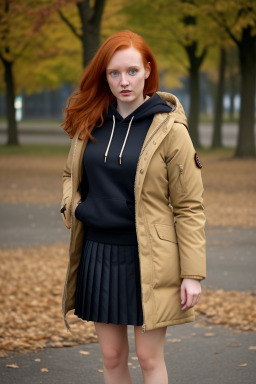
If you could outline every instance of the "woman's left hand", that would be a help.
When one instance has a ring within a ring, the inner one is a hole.
[[[201,292],[202,291],[200,281],[195,279],[185,278],[184,278],[181,285],[181,290],[180,294],[181,298],[181,303],[182,307],[181,310],[186,310],[189,308],[194,306],[199,300]]]

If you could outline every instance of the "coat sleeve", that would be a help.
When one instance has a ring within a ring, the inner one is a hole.
[[[63,194],[61,203],[61,207],[60,211],[62,215],[62,217],[67,228],[70,229],[71,225],[71,216],[70,209],[71,211],[72,189],[72,180],[71,171],[73,159],[74,150],[75,146],[76,138],[75,136],[72,140],[71,146],[69,152],[63,171]]]
[[[173,208],[179,250],[181,271],[180,278],[193,278],[201,280],[205,279],[206,275],[205,233],[205,219],[203,201],[203,187],[201,175],[200,163],[196,165],[195,154],[195,150],[186,127],[182,124],[174,123],[173,127],[170,133],[168,144],[166,161],[168,174],[169,192],[170,201]]]

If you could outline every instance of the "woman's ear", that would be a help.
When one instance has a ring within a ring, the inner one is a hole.
[[[150,75],[151,70],[151,66],[150,62],[147,62],[145,69],[145,79],[147,79]]]

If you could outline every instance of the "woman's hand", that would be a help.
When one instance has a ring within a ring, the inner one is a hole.
[[[187,278],[184,278],[181,285],[181,290],[180,294],[181,298],[181,305],[183,305],[181,309],[182,310],[186,310],[189,308],[194,306],[199,300],[201,292],[201,285],[199,280]]]

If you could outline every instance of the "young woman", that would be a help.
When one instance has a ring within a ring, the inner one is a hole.
[[[142,371],[144,384],[167,384],[168,380],[164,357],[164,340],[167,326],[194,321],[194,306],[198,302],[201,291],[200,280],[205,279],[205,238],[204,229],[205,219],[202,200],[201,164],[190,139],[187,127],[187,122],[182,106],[176,97],[168,93],[157,92],[159,83],[156,61],[150,49],[141,36],[129,31],[124,31],[107,38],[85,70],[78,90],[71,95],[63,124],[64,128],[72,139],[71,149],[64,169],[63,182],[63,197],[61,209],[66,226],[71,229],[69,257],[69,263],[63,297],[63,314],[67,326],[66,313],[73,308],[77,316],[85,320],[94,322],[103,358],[105,384],[132,383],[127,364],[129,349],[127,335],[127,325],[134,325],[136,351]]]

